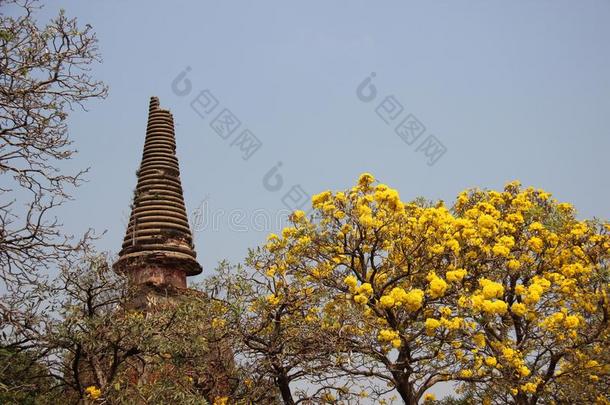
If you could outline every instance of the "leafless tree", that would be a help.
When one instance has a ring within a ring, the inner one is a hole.
[[[37,282],[42,270],[52,268],[74,257],[74,253],[91,237],[88,233],[82,238],[75,238],[65,232],[60,221],[53,214],[54,209],[71,198],[71,189],[81,184],[86,169],[71,173],[64,171],[65,162],[73,157],[76,152],[69,134],[67,123],[68,114],[75,108],[85,108],[84,103],[90,99],[105,98],[108,87],[91,76],[91,66],[101,61],[96,37],[90,25],[80,26],[75,18],[69,19],[63,11],[45,25],[39,25],[35,19],[36,12],[40,7],[36,0],[0,0],[0,277],[6,290],[22,292]]]

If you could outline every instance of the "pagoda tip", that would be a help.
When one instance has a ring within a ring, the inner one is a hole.
[[[159,98],[155,96],[152,96],[150,99],[149,109],[151,110],[159,108],[160,105]]]

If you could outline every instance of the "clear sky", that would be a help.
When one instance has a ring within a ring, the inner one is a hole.
[[[215,226],[205,221],[195,234],[196,247],[206,275],[224,258],[239,262],[250,248],[263,243],[266,233],[278,231],[277,213],[285,208],[283,196],[298,184],[307,194],[350,187],[361,172],[371,172],[382,181],[399,190],[404,201],[418,196],[450,202],[460,190],[475,186],[498,189],[513,178],[553,193],[558,199],[574,203],[581,217],[607,218],[610,201],[610,45],[610,2],[606,1],[312,1],[302,2],[274,1],[50,1],[38,19],[42,21],[61,7],[97,32],[104,61],[93,73],[111,86],[108,99],[90,104],[89,112],[75,111],[70,117],[70,132],[80,153],[70,166],[91,166],[89,182],[74,193],[75,199],[58,213],[69,231],[81,234],[88,226],[107,231],[98,248],[118,253],[123,238],[144,139],[149,96],[155,95],[174,113],[182,181],[188,210],[192,212],[206,199],[206,214],[217,218]],[[426,129],[411,146],[395,133],[395,127],[411,113]],[[242,124],[224,140],[210,125],[214,117],[227,107]],[[191,102],[206,88],[219,104],[203,119],[191,107]],[[263,145],[246,161],[236,139],[247,128]],[[447,150],[433,165],[421,149],[430,134]],[[188,66],[191,89],[185,96],[171,87],[176,76]],[[374,71],[375,98],[367,102],[368,93],[357,96],[357,86]],[[279,162],[280,185],[272,172],[265,187],[263,177]]]
[[[78,234],[89,226],[107,231],[98,248],[117,252],[122,241],[144,140],[149,96],[155,95],[174,113],[182,181],[188,210],[192,212],[206,199],[208,219],[216,214],[216,225],[203,222],[194,236],[200,261],[209,272],[224,257],[236,262],[279,226],[269,219],[286,207],[281,198],[297,184],[308,194],[350,187],[364,170],[399,190],[404,200],[420,196],[451,201],[460,190],[474,186],[498,188],[511,179],[551,191],[558,199],[575,203],[581,216],[607,218],[610,204],[610,131],[610,1],[523,1],[367,2],[363,1],[253,2],[219,1],[84,1],[56,1],[48,3],[39,18],[41,22],[61,7],[97,32],[104,61],[93,72],[111,86],[108,99],[90,104],[88,112],[75,111],[70,118],[70,132],[80,152],[73,167],[91,166],[90,181],[75,192],[75,200],[60,213],[68,229]],[[397,135],[394,128],[411,113],[427,129],[411,146]],[[225,141],[209,124],[226,107],[242,124]],[[190,105],[205,89],[219,102],[216,108],[202,119]],[[247,128],[263,145],[246,161],[236,139]],[[420,146],[432,134],[447,150],[432,166]],[[357,96],[357,87],[374,71],[375,98],[367,103]],[[172,81],[188,66],[191,92],[182,96],[172,89]],[[272,191],[273,175],[264,187],[263,178],[279,161],[283,183],[278,191]]]

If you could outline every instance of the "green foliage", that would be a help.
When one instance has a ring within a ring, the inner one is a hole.
[[[30,405],[47,403],[49,398],[48,393],[53,381],[48,375],[48,371],[45,366],[38,362],[35,355],[27,351],[16,351],[15,349],[4,347],[0,347],[0,404],[19,404]]]

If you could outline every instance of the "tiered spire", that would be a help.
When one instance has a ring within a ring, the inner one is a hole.
[[[169,111],[160,108],[157,96],[150,99],[149,115],[146,136],[141,164],[137,174],[138,179],[132,207],[132,212],[118,261],[114,265],[115,270],[127,273],[134,284],[150,284],[162,286],[186,287],[186,276],[196,275],[202,272],[202,268],[197,261],[185,207],[179,172],[179,166],[175,151],[176,147],[175,140],[173,117]]]

